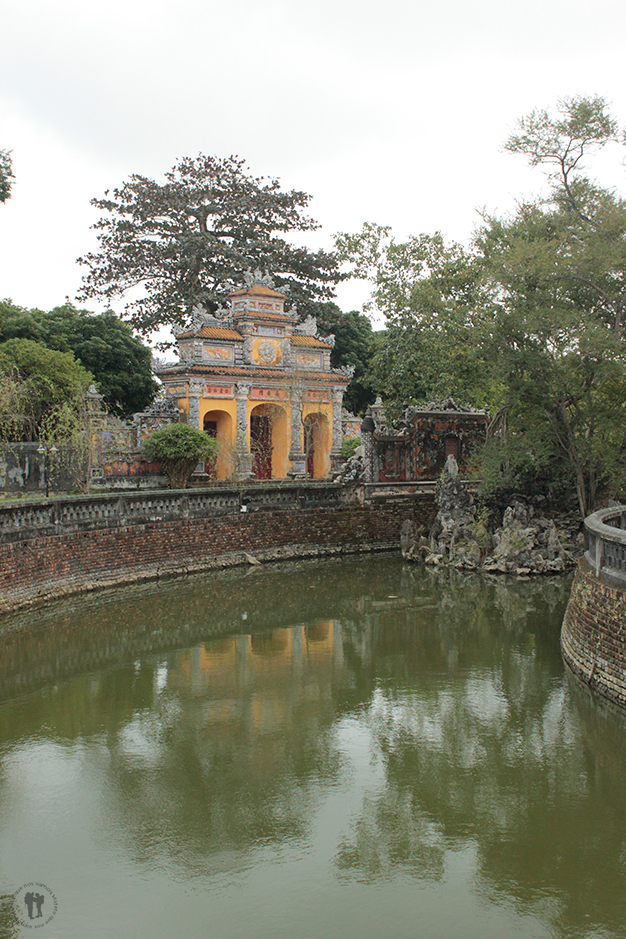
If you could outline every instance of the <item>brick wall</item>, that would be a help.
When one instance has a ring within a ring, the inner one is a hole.
[[[621,588],[596,580],[583,557],[579,563],[562,628],[561,643],[564,658],[571,669],[593,688],[608,698],[626,706],[626,592]]]
[[[275,498],[267,496],[268,490],[259,490],[256,504],[253,496],[245,513],[240,512],[240,495],[224,494],[219,512],[211,508],[189,512],[189,499],[202,498],[186,494],[162,494],[172,500],[168,510],[148,520],[142,509],[155,503],[149,494],[133,493],[131,505],[114,515],[115,504],[110,496],[95,499],[92,507],[85,496],[77,500],[76,513],[65,499],[63,517],[67,521],[53,523],[54,510],[46,502],[38,514],[36,506],[29,506],[28,525],[18,514],[21,507],[15,507],[14,518],[4,506],[3,538],[0,544],[0,604],[7,611],[68,594],[188,572],[246,563],[245,552],[263,560],[399,548],[400,527],[405,518],[411,518],[419,525],[430,526],[436,512],[431,494],[361,504],[353,498],[338,498],[338,487],[328,489],[328,500],[335,499],[334,504],[324,504],[324,489],[305,486],[288,491],[277,490]],[[271,504],[281,498],[286,501],[281,505]],[[213,491],[208,499],[220,498]]]

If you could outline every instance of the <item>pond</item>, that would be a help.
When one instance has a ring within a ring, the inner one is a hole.
[[[0,936],[33,935],[78,939],[82,937],[220,939],[381,939],[485,939],[489,937],[621,937],[626,935],[626,722],[621,712],[595,699],[567,674],[560,657],[559,632],[571,579],[500,579],[407,567],[396,556],[371,557],[285,564],[173,580],[87,596],[0,621],[0,889]],[[40,897],[41,918],[27,919],[27,888]],[[8,896],[20,890],[17,914]]]

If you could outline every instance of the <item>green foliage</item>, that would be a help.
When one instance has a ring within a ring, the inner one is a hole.
[[[566,458],[555,450],[554,443],[539,423],[530,422],[520,429],[516,426],[510,429],[505,437],[488,440],[478,457],[480,490],[483,495],[499,495],[505,498],[517,493],[532,496],[542,495],[552,502],[561,503],[575,488],[575,479]]]
[[[335,335],[335,345],[331,354],[331,363],[332,367],[353,366],[355,370],[344,398],[344,406],[355,414],[363,414],[368,405],[376,399],[371,384],[371,369],[375,346],[374,334],[368,317],[355,311],[343,313],[335,303],[328,302],[323,304],[318,304],[315,311],[320,335]]]
[[[318,301],[332,298],[334,285],[341,279],[335,254],[290,245],[283,236],[286,232],[316,229],[317,224],[303,213],[311,198],[302,191],[281,191],[279,180],[250,177],[244,161],[234,156],[223,159],[201,155],[181,160],[165,176],[164,184],[136,175],[100,199],[93,199],[91,204],[106,213],[94,226],[98,232],[99,249],[78,260],[87,268],[81,299],[94,298],[110,301],[140,287],[143,295],[129,304],[131,323],[144,334],[164,325],[186,325],[196,303],[212,311],[234,290],[243,287],[245,270],[259,268],[275,275],[278,289],[288,289],[291,299],[297,302],[302,316]]]
[[[38,439],[44,424],[49,425],[55,410],[65,404],[72,405],[83,396],[93,379],[92,375],[77,362],[72,354],[50,350],[42,344],[26,339],[11,339],[0,344],[0,436],[6,441],[29,441]]]
[[[375,287],[366,308],[384,314],[387,329],[375,338],[371,367],[370,385],[389,400],[393,411],[393,402],[420,401],[453,395],[480,406],[497,398],[497,390],[491,387],[487,377],[476,332],[487,300],[481,278],[482,272],[478,258],[458,244],[447,244],[440,233],[410,237],[407,242],[396,242],[387,227],[366,223],[358,235],[339,234],[336,243],[339,258],[350,266],[350,276],[370,279]]]
[[[359,235],[338,235],[337,247],[340,258],[351,265],[351,276],[369,277],[374,285],[371,304],[385,315],[388,324],[372,363],[376,383],[388,400],[390,413],[404,401],[452,396],[474,404],[488,404],[507,416],[480,458],[484,491],[521,488],[554,492],[574,487],[583,516],[593,507],[599,487],[616,493],[626,482],[626,200],[582,175],[586,158],[619,136],[617,126],[601,98],[566,98],[553,113],[538,110],[522,120],[506,146],[512,152],[525,154],[531,164],[549,167],[550,196],[520,205],[508,219],[485,215],[471,250],[445,243],[441,235],[421,235],[397,244],[386,227],[367,224]]]
[[[354,454],[356,450],[361,444],[361,436],[346,438],[342,441],[341,450],[341,456],[349,460]]]
[[[621,488],[625,481],[626,352],[623,318],[626,300],[626,202],[611,191],[603,189],[579,174],[586,156],[615,137],[616,127],[602,100],[575,98],[561,102],[555,115],[537,111],[520,122],[519,133],[510,138],[507,148],[525,154],[532,163],[553,166],[551,196],[538,202],[519,206],[513,217],[502,219],[487,216],[476,242],[482,261],[485,282],[491,285],[493,301],[481,340],[491,372],[501,384],[509,410],[507,431],[493,447],[501,447],[504,477],[531,478],[533,462],[537,483],[549,471],[556,482],[573,481],[583,516],[593,508],[599,486],[613,490]],[[493,471],[489,452],[483,462],[487,480]]]
[[[473,525],[473,535],[483,556],[490,542],[489,519],[489,512],[487,506],[481,505],[477,510]]]
[[[11,151],[7,150],[0,150],[0,203],[4,203],[10,198],[13,178]]]
[[[204,432],[182,423],[175,423],[161,428],[153,433],[142,443],[142,450],[147,459],[161,462],[163,471],[168,477],[171,489],[186,488],[193,471],[200,461],[216,461],[219,444],[215,439],[210,437]]]
[[[5,300],[0,302],[0,342],[13,338],[26,338],[63,352],[71,352],[80,363],[91,372],[110,412],[124,418],[147,407],[156,393],[157,385],[152,376],[151,351],[140,339],[134,336],[131,327],[122,321],[111,311],[96,315],[84,310],[79,310],[69,303],[46,312],[35,309],[28,310]]]

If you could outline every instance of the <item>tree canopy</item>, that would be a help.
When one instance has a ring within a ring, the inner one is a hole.
[[[43,429],[49,425],[58,409],[67,404],[71,407],[80,400],[93,380],[93,376],[77,362],[70,352],[53,351],[40,343],[28,339],[14,338],[0,344],[0,437],[6,441],[31,441],[40,439]]]
[[[151,350],[133,334],[131,327],[109,310],[99,315],[77,309],[68,303],[49,312],[19,307],[6,300],[0,302],[0,342],[15,338],[29,339],[61,352],[70,352],[93,376],[99,391],[103,396],[108,409],[117,416],[126,417],[145,408],[152,401],[158,386],[152,377]]]
[[[610,189],[603,188],[584,174],[585,163],[598,149],[617,138],[617,126],[602,98],[571,98],[560,102],[555,112],[537,111],[519,121],[518,132],[507,140],[507,150],[524,155],[534,165],[548,165],[551,187],[547,198],[519,205],[515,213],[503,219],[485,215],[483,228],[477,234],[476,245],[493,298],[491,320],[482,340],[487,356],[505,389],[509,440],[526,441],[526,449],[545,473],[548,460],[553,473],[563,463],[574,483],[582,515],[593,509],[599,484],[617,490],[625,484],[626,404],[626,355],[624,311],[626,300],[626,201]],[[510,474],[509,455],[500,466]],[[543,444],[529,448],[532,436]]]
[[[367,406],[374,401],[375,395],[370,381],[372,361],[375,347],[375,341],[371,323],[368,317],[354,310],[344,314],[334,302],[327,302],[317,307],[316,314],[319,333],[324,336],[334,334],[335,342],[331,355],[331,363],[333,367],[353,366],[355,371],[344,397],[344,406],[355,414],[362,414]]]
[[[353,235],[343,233],[337,236],[337,249],[341,260],[349,264],[352,276],[369,279],[373,284],[373,293],[365,309],[384,314],[387,328],[378,336],[374,345],[369,384],[386,397],[393,411],[394,403],[460,395],[471,403],[482,406],[490,397],[488,378],[478,353],[476,326],[485,304],[482,270],[475,256],[459,244],[447,243],[441,234],[412,236],[405,242],[397,242],[388,227],[366,222],[361,232]]]
[[[245,161],[235,156],[222,159],[201,154],[195,158],[181,159],[166,175],[163,184],[134,173],[128,181],[91,203],[105,213],[94,226],[98,233],[99,249],[78,259],[86,269],[80,299],[95,298],[109,302],[130,295],[127,309],[134,328],[145,334],[165,325],[186,326],[195,304],[212,311],[225,302],[229,293],[244,285],[244,275],[248,269],[261,269],[273,274],[277,288],[284,291],[296,302],[302,315],[315,311],[315,303],[332,298],[334,286],[341,278],[335,254],[311,250],[288,243],[286,233],[312,230],[319,226],[304,213],[311,197],[300,190],[282,191],[279,180],[254,177],[248,173]]]
[[[626,484],[626,320],[626,200],[585,175],[586,162],[604,145],[623,139],[602,98],[576,98],[562,100],[554,112],[536,111],[521,120],[505,148],[526,157],[532,165],[547,167],[550,189],[546,196],[520,203],[512,214],[502,218],[486,213],[470,248],[446,244],[441,235],[421,235],[397,244],[386,227],[369,224],[357,235],[342,234],[336,239],[340,257],[351,264],[352,276],[369,277],[375,286],[371,302],[386,315],[388,330],[373,365],[376,377],[391,402],[452,394],[475,404],[489,403],[499,416],[493,427],[498,430],[482,456],[483,483],[492,488],[536,488],[556,483],[575,489],[582,515],[593,508],[599,486],[615,492]]]

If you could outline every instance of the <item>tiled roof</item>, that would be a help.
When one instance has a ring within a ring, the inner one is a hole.
[[[216,327],[210,327],[204,326],[198,332],[190,331],[178,336],[179,339],[194,338],[207,338],[220,339],[232,341],[244,341],[244,337],[238,332],[234,330]]]
[[[328,350],[331,348],[328,344],[315,337],[307,336],[291,336],[291,344],[295,346],[303,346],[321,348]]]
[[[256,296],[261,296],[285,299],[286,295],[280,292],[262,285],[255,285],[241,289],[230,294],[231,297]]]

